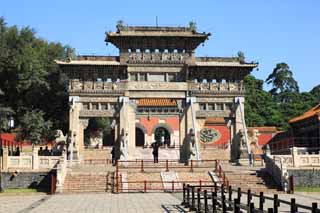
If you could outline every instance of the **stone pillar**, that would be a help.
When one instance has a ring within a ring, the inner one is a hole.
[[[135,148],[135,118],[136,116],[134,107],[129,103],[129,97],[121,97],[121,100],[123,104],[121,109],[120,112],[120,133],[121,135],[123,129],[126,136],[126,140],[128,141],[127,153],[128,151],[128,160],[132,158]]]
[[[1,162],[2,164],[0,166],[2,171],[6,171],[8,168],[8,159],[9,161],[8,156],[9,156],[8,153],[8,147],[3,147],[3,151],[2,162]]]
[[[33,147],[32,154],[32,170],[36,170],[39,169],[39,162],[38,149],[39,151],[38,147]]]
[[[296,147],[292,147],[292,156],[293,166],[295,167],[299,167],[300,165],[300,160],[298,154],[298,148]]]
[[[80,131],[80,121],[79,117],[80,115],[80,111],[82,107],[82,105],[79,101],[80,98],[77,96],[71,96],[70,98],[69,96],[69,101],[71,101],[71,105],[69,113],[69,129],[71,133],[76,135],[75,138],[75,149],[77,150],[73,150],[79,153],[80,150],[79,149],[81,145],[83,149],[83,139],[81,142],[80,139],[79,135]]]
[[[81,118],[80,120],[79,118],[79,126],[78,135],[76,136],[78,151],[79,149],[79,156],[81,157],[83,155],[84,147],[84,130],[88,127],[89,121],[89,119],[85,119]]]

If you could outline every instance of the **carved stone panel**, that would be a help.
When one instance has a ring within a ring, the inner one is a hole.
[[[117,116],[117,112],[116,114],[115,110],[81,110],[80,113],[80,117],[113,117]]]

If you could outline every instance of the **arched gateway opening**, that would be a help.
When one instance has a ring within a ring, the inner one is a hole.
[[[170,138],[170,133],[166,128],[162,127],[159,127],[155,129],[154,134],[154,140],[156,141],[160,141],[169,146],[170,146],[171,141]]]
[[[136,132],[135,145],[138,146],[143,147],[145,142],[145,137],[144,133],[140,128],[136,128]]]

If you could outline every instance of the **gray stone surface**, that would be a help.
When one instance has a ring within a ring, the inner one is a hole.
[[[2,189],[11,188],[34,188],[38,189],[42,191],[50,191],[51,176],[50,174],[52,173],[44,172],[20,172],[14,177],[11,172],[2,172],[1,175],[1,179],[0,186]]]
[[[289,174],[289,176],[293,175],[294,177],[294,185],[297,186],[320,186],[320,170],[318,169],[300,169],[298,170],[288,170]]]
[[[49,196],[50,195],[34,196],[0,196],[0,212],[60,212],[111,212],[138,212],[136,213],[150,212],[154,213],[161,212],[181,212],[178,206],[181,201],[169,194],[163,193],[154,193],[138,194],[134,193],[130,194],[110,194],[103,193],[99,194],[69,194]]]

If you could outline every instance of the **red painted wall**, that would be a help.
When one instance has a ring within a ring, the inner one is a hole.
[[[140,120],[140,124],[144,126],[146,128],[147,132],[148,135],[152,135],[152,131],[154,127],[158,124],[159,124],[159,117],[150,117],[149,119],[146,117],[141,117]],[[164,119],[166,124],[174,131],[176,130],[177,132],[179,129],[179,117],[177,116],[173,117],[169,117]]]
[[[205,145],[207,146],[223,146],[228,144],[230,140],[230,131],[228,127],[227,126],[219,125],[207,125],[204,127],[208,128],[212,128],[217,130],[221,135],[220,139],[217,141],[213,143],[209,143]],[[204,145],[206,143],[200,143]]]

